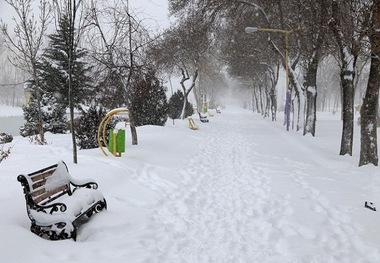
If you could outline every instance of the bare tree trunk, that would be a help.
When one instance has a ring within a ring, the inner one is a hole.
[[[377,117],[379,94],[380,72],[380,61],[379,57],[380,53],[380,36],[377,31],[380,26],[380,1],[376,0],[373,4],[372,25],[372,34],[370,35],[371,49],[371,62],[370,73],[366,92],[361,109],[361,144],[359,166],[362,166],[371,163],[376,166],[378,165],[377,135]]]
[[[137,130],[136,128],[133,114],[132,114],[130,110],[129,112],[129,116],[130,126],[131,133],[132,145],[138,145],[138,139]]]
[[[327,16],[325,15],[327,12],[327,2],[324,0],[320,0],[316,6],[315,13],[311,14],[315,23],[311,27],[312,34],[308,34],[309,41],[312,43],[310,50],[311,57],[309,61],[306,74],[304,87],[306,92],[306,109],[304,131],[304,135],[311,133],[313,137],[315,136],[316,128],[317,95],[317,75],[318,67],[321,57],[321,51],[323,47],[325,40],[325,33],[327,22]]]
[[[184,95],[183,102],[183,106],[180,119],[184,119],[185,118],[185,114],[186,106],[188,100],[188,96],[191,91],[195,86],[195,83],[197,79],[198,75],[198,68],[195,69],[194,74],[192,81],[192,83],[188,90],[187,88],[186,90],[185,81],[188,80],[190,78],[188,74],[187,70],[181,68],[182,74],[182,78],[180,83],[182,87],[183,91],[183,97]]]
[[[271,91],[270,87],[265,89],[265,113],[264,118],[269,117],[270,113],[271,103],[271,99],[270,95]],[[269,84],[270,85],[268,82],[267,85]]]
[[[270,93],[271,107],[272,121],[276,121],[277,104],[276,87],[278,82],[279,74],[279,69],[280,65],[278,63],[277,67],[276,72],[272,74],[271,81],[271,89]]]
[[[342,111],[343,125],[341,142],[340,155],[343,155],[347,154],[352,155],[354,127],[354,89],[353,80],[354,72],[347,69],[346,70],[342,69],[341,77],[342,93]]]
[[[261,113],[260,108],[260,106],[258,105],[260,105],[257,92],[257,87],[256,89],[253,85],[252,91],[253,89],[254,103],[254,109],[255,109],[257,113]]]
[[[316,110],[317,92],[317,88],[316,83],[317,77],[318,61],[316,56],[314,56],[312,61],[309,66],[307,70],[305,85],[306,97],[306,116],[303,135],[305,135],[310,132],[314,138],[315,135],[316,125]]]
[[[293,68],[289,66],[289,80],[291,84],[292,85],[289,85],[294,87],[295,99],[292,100],[291,109],[288,109],[293,113],[292,129],[296,128],[296,132],[300,130],[301,126],[303,126],[304,114],[304,110],[305,100],[302,86],[297,78]],[[289,95],[290,95],[292,90],[289,89]],[[289,99],[290,102],[291,98],[291,95]]]
[[[342,93],[342,115],[343,125],[341,142],[340,155],[344,155],[347,154],[352,155],[354,127],[354,80],[355,74],[354,70],[358,53],[353,50],[356,43],[350,43],[346,40],[343,37],[342,27],[339,15],[339,4],[335,1],[332,2],[332,18],[329,23],[339,47],[341,63],[341,74],[340,74]]]
[[[70,129],[72,142],[73,152],[73,163],[78,164],[77,151],[76,138],[74,120],[74,95],[72,82],[73,82],[72,76],[73,72],[72,63],[73,65],[73,52],[75,44],[74,36],[75,24],[76,15],[77,9],[76,0],[69,0],[67,4],[67,10],[69,22],[69,37],[68,42],[69,40],[68,55],[68,75],[69,101],[70,123]]]
[[[272,88],[270,92],[270,96],[271,110],[272,121],[276,121],[277,104],[277,99],[275,91],[275,86],[272,85]]]

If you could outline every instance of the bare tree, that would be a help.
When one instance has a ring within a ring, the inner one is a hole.
[[[163,37],[151,51],[158,66],[169,72],[177,73],[181,78],[180,83],[183,90],[183,95],[184,97],[181,118],[185,119],[185,109],[189,94],[194,88],[199,74],[199,70],[203,60],[205,59],[204,55],[208,49],[207,25],[193,12],[192,12],[191,16],[180,20],[178,24],[165,32]],[[186,81],[190,80],[190,85],[186,86]]]
[[[241,33],[244,32],[244,27],[248,26],[283,30],[282,32],[289,31],[294,33],[284,35],[276,32],[272,33],[258,33],[250,36],[250,40],[246,40],[243,44],[252,43],[262,46],[258,43],[264,43],[272,49],[272,53],[267,57],[276,57],[285,68],[289,68],[289,74],[290,90],[295,96],[294,110],[296,118],[294,119],[297,131],[303,124],[304,105],[305,101],[304,97],[303,86],[299,80],[295,70],[300,58],[300,52],[299,35],[297,31],[300,26],[299,16],[294,15],[295,7],[299,1],[287,1],[285,9],[284,1],[280,0],[274,0],[270,1],[262,0],[222,0],[218,1],[210,0],[195,0],[198,11],[204,21],[210,24],[215,24],[228,25],[232,23],[240,27],[235,27],[233,31]],[[175,0],[168,1],[172,12],[185,17],[188,7],[195,1]],[[286,60],[286,50],[289,50],[289,60]],[[290,44],[286,48],[286,39],[288,39]],[[240,21],[240,23],[234,23],[234,21]]]
[[[359,166],[362,166],[371,163],[376,166],[378,165],[377,133],[377,122],[379,98],[380,68],[380,35],[378,31],[380,27],[380,0],[375,0],[373,3],[371,21],[372,24],[369,36],[371,47],[371,64],[369,78],[366,92],[361,109],[361,142]]]
[[[99,71],[103,79],[108,79],[113,78],[112,82],[118,86],[119,94],[124,94],[116,104],[130,108],[130,86],[136,74],[140,71],[146,69],[146,61],[143,54],[145,48],[152,40],[140,21],[137,19],[129,5],[129,1],[119,1],[115,1],[110,5],[93,1],[91,2],[90,13],[89,17],[91,26],[91,31],[89,31],[89,43],[92,44],[92,57],[99,66]],[[131,111],[129,111],[130,126],[132,135],[132,145],[138,145],[137,131],[134,122],[134,118]]]
[[[210,51],[210,53],[204,54],[200,60],[198,83],[193,89],[195,98],[198,106],[198,111],[201,111],[201,107],[203,102],[202,97],[208,102],[207,106],[210,108],[215,108],[219,105],[221,105],[222,95],[225,90],[227,86],[226,81],[226,77],[225,72],[220,70],[223,66],[222,61],[217,59],[213,54],[214,51]],[[214,46],[218,49],[218,45],[209,45]]]
[[[303,25],[302,32],[302,45],[303,63],[305,66],[304,87],[306,95],[306,103],[305,122],[303,134],[305,135],[309,133],[315,137],[316,127],[317,97],[317,74],[318,66],[324,55],[324,49],[327,24],[327,11],[328,5],[326,0],[321,0],[317,2],[310,0],[299,4],[299,9],[302,16],[301,24]]]
[[[347,154],[352,155],[354,124],[354,83],[356,62],[361,48],[361,43],[365,35],[365,29],[368,24],[368,7],[365,1],[355,0],[333,0],[331,10],[332,16],[329,22],[330,27],[334,35],[335,40],[339,49],[339,55],[341,70],[342,106],[343,127],[340,151],[340,155],[344,155]]]
[[[341,100],[340,77],[340,70],[335,57],[330,54],[325,57],[319,64],[319,67],[317,73],[318,96],[318,111],[324,111],[329,110],[334,113],[338,110],[338,106],[340,107]]]
[[[32,8],[32,0],[5,0],[5,2],[11,6],[17,15],[13,19],[15,25],[13,33],[9,31],[8,25],[2,20],[0,24],[0,28],[3,34],[6,45],[11,50],[14,55],[14,59],[13,63],[29,73],[32,79],[36,94],[38,109],[37,129],[39,132],[40,137],[38,141],[43,145],[45,142],[42,119],[42,115],[40,101],[40,88],[37,70],[37,66],[44,43],[44,38],[50,21],[51,9],[50,1],[46,0],[41,0],[39,7],[39,20],[36,19]]]
[[[232,19],[237,15],[232,11],[228,16],[229,22],[224,29],[217,34],[222,52],[218,56],[228,65],[227,70],[230,76],[237,78],[243,81],[245,87],[249,89],[253,99],[252,109],[262,114],[264,118],[271,114],[272,120],[276,120],[277,102],[277,96],[276,87],[278,80],[279,67],[281,63],[278,56],[273,53],[271,46],[267,44],[266,39],[260,41],[252,40],[252,35],[242,33],[241,29],[248,25],[252,13],[248,12],[240,15],[241,20],[239,21]],[[266,34],[259,34],[255,36],[261,40]]]

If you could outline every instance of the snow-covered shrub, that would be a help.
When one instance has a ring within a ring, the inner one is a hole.
[[[2,146],[0,149],[0,163],[8,157],[9,157],[9,156],[11,152],[11,147],[10,147],[6,150],[2,149],[4,148]]]
[[[57,103],[57,99],[51,94],[44,94],[41,99],[41,105],[42,123],[44,132],[61,133],[65,133],[68,129],[66,114],[66,109],[61,104]],[[31,136],[38,134],[38,128],[37,130],[38,120],[38,106],[37,99],[33,93],[27,106],[23,106],[25,124],[20,127],[20,135],[24,137]]]
[[[77,145],[82,149],[90,149],[98,147],[97,138],[97,131],[101,121],[106,116],[106,111],[104,108],[97,106],[91,106],[86,110],[82,110],[82,113],[80,117],[76,119],[75,123],[76,131]]]
[[[178,90],[179,91],[175,92],[169,100],[168,105],[168,114],[171,119],[179,119],[181,115],[183,106],[183,95],[182,91]],[[185,118],[192,115],[194,113],[192,104],[191,103],[187,101],[185,111]]]
[[[29,136],[29,141],[31,144],[40,145],[46,145],[47,143],[46,139],[45,138],[43,142],[39,134],[35,134],[37,135],[33,135]]]
[[[148,125],[158,125],[162,126],[165,125],[167,118],[167,103],[166,90],[157,77],[156,77],[154,72],[150,72],[145,75],[137,79],[132,86],[131,103],[131,110],[135,125],[137,126]]]
[[[9,134],[5,133],[0,133],[0,144],[8,143],[13,141],[13,136]]]

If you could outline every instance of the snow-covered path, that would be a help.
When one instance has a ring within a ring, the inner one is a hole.
[[[333,170],[323,166],[323,161],[316,157],[310,165],[312,150],[306,147],[295,148],[292,139],[286,138],[293,135],[273,127],[271,123],[253,117],[247,120],[247,116],[234,112],[224,113],[222,119],[201,127],[209,130],[209,135],[187,166],[179,173],[188,180],[172,194],[170,200],[155,209],[152,222],[148,229],[156,229],[151,241],[145,243],[147,252],[146,257],[142,262],[366,262],[376,262],[380,258],[377,250],[367,248],[355,233],[361,230],[341,208],[330,202],[329,198],[308,183],[310,172],[315,175],[315,170],[320,170],[322,183]],[[287,150],[297,151],[299,158],[295,160],[287,157]],[[334,178],[329,181],[334,186]]]
[[[272,192],[270,186],[271,176],[263,168],[255,166],[255,159],[258,154],[255,150],[255,144],[249,133],[241,133],[241,120],[236,116],[232,116],[212,127],[212,131],[206,141],[201,147],[199,153],[190,162],[189,167],[182,173],[187,173],[194,183],[191,188],[179,189],[176,200],[172,201],[156,210],[154,217],[155,221],[160,222],[162,227],[157,235],[157,242],[166,245],[153,253],[160,253],[157,262],[262,262],[269,258],[282,258],[282,244],[280,227],[284,218],[291,212],[287,200]],[[154,246],[153,250],[158,248]]]

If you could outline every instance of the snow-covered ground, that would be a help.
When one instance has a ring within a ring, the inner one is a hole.
[[[23,111],[21,107],[16,107],[0,105],[0,117],[14,117],[23,116]],[[3,128],[2,126],[1,128]]]
[[[338,115],[319,113],[316,138],[292,131],[286,132],[281,120],[274,123],[248,111],[235,107],[228,107],[219,114],[215,114],[206,125],[194,117],[200,130],[194,131],[189,129],[186,121],[177,121],[174,127],[170,122],[164,127],[145,126],[138,128],[139,146],[131,146],[128,132],[126,153],[120,158],[105,156],[97,149],[79,151],[79,165],[72,164],[70,135],[47,135],[48,146],[31,145],[28,140],[17,136],[12,143],[4,147],[13,146],[11,156],[0,164],[0,262],[46,263],[55,262],[176,262],[237,262],[320,263],[335,262],[339,263],[380,262],[380,213],[364,208],[364,201],[370,201],[380,205],[380,183],[379,168],[374,166],[358,167],[359,131],[356,126],[354,156],[339,156],[341,125]],[[93,216],[90,221],[81,227],[78,234],[78,240],[52,241],[45,240],[29,232],[30,221],[27,216],[22,188],[16,178],[18,174],[31,172],[57,162],[62,159],[67,163],[72,176],[79,179],[90,177],[96,180],[108,203],[108,210]]]

